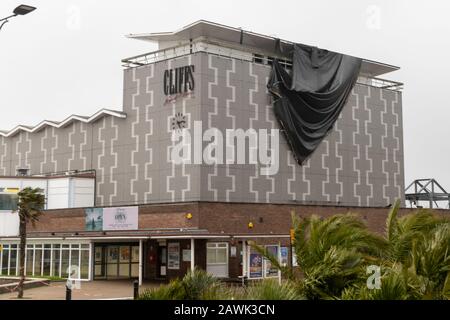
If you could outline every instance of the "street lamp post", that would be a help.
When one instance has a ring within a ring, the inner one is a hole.
[[[10,18],[20,15],[25,15],[35,10],[36,8],[32,6],[21,4],[23,5],[20,5],[14,9],[13,14],[7,17],[0,19],[0,31],[4,25],[5,24],[9,21]]]

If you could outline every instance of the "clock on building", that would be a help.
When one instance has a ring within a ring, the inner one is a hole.
[[[185,128],[186,128],[186,116],[184,115],[180,112],[176,113],[171,122],[172,130],[176,130],[177,129],[181,130]]]

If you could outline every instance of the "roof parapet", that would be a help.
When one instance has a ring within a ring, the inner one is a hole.
[[[31,126],[19,125],[8,131],[0,131],[0,136],[7,137],[13,136],[21,131],[32,133],[37,132],[48,126],[59,128],[63,127],[69,124],[74,121],[80,121],[86,123],[90,123],[95,121],[107,115],[108,115],[120,118],[126,118],[126,113],[119,111],[112,110],[108,109],[102,109],[89,117],[82,116],[76,115],[72,115],[60,122],[45,120],[41,122],[35,126]]]

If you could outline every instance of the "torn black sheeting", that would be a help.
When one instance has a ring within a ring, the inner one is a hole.
[[[297,162],[301,165],[314,151],[332,128],[347,100],[358,77],[362,59],[312,47],[294,45],[293,54],[292,77],[275,58],[272,68],[271,76],[268,83],[268,88],[273,96],[274,112],[284,131]]]

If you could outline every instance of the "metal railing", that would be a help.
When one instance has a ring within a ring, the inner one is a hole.
[[[161,61],[187,56],[194,53],[206,53],[228,58],[232,58],[256,63],[264,65],[271,66],[275,58],[288,70],[292,70],[292,61],[283,56],[276,56],[272,54],[259,51],[258,53],[254,48],[248,48],[218,41],[207,39],[201,39],[195,41],[146,53],[139,55],[123,59],[121,64],[125,68],[132,68],[146,65]],[[399,91],[403,89],[403,83],[370,76],[360,75],[358,78],[357,83],[390,90]],[[245,51],[247,48],[248,52]]]

